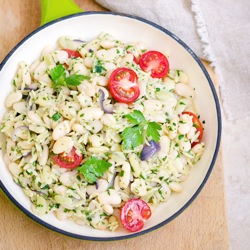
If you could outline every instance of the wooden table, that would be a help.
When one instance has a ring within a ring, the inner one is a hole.
[[[175,220],[155,231],[139,237],[127,240],[112,242],[93,242],[80,240],[61,235],[41,226],[30,219],[16,208],[8,199],[1,190],[0,195],[0,250],[6,250],[23,249],[27,250],[32,249],[73,249],[71,250],[84,249],[97,250],[106,249],[112,250],[119,249],[141,249],[145,250],[150,249],[162,250],[169,249],[191,249],[217,249],[219,250],[228,249],[228,238],[226,216],[224,191],[223,168],[222,156],[220,151],[213,171],[207,183],[195,201],[179,216]],[[2,61],[9,51],[24,37],[40,25],[41,12],[39,0],[0,0],[0,39],[1,43],[0,56],[0,61]],[[101,6],[97,5],[93,0],[75,0],[76,3],[85,10],[104,10]],[[216,78],[213,72],[208,66],[208,64],[204,62],[210,73],[216,85]],[[0,83],[2,87],[6,83]]]

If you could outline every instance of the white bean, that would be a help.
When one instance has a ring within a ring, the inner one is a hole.
[[[130,182],[131,168],[129,163],[128,162],[124,162],[121,169],[120,178],[120,188],[125,189],[127,188]]]
[[[183,135],[188,134],[191,128],[191,125],[187,123],[179,123],[178,128],[178,132]]]
[[[196,132],[196,128],[195,127],[191,127],[188,133],[187,134],[187,138],[190,139],[194,138]]]
[[[47,145],[45,145],[44,147],[43,145],[43,150],[38,159],[39,164],[42,166],[46,165],[48,159],[49,153],[49,149]]]
[[[59,209],[55,211],[55,214],[58,220],[63,221],[67,219],[68,218],[68,214],[64,212],[64,208],[62,207],[60,208]]]
[[[108,220],[106,219],[104,219],[100,221],[100,219],[96,220],[99,221],[97,225],[96,224],[96,229],[101,230],[106,230],[108,227]]]
[[[28,111],[27,115],[29,119],[30,119],[33,124],[43,124],[43,122],[40,116],[41,115],[39,115],[34,111]]]
[[[134,58],[133,54],[129,53],[125,55],[122,59],[120,63],[120,66],[127,66],[128,63],[132,63]]]
[[[38,134],[40,134],[46,131],[46,128],[44,126],[36,125],[31,124],[30,126],[29,124],[29,130],[30,130]]]
[[[188,76],[184,71],[180,70],[179,73],[179,82],[187,84],[189,81],[189,77]]]
[[[201,153],[204,149],[204,145],[200,143],[199,143],[195,145],[192,149],[193,152],[197,154],[197,153]]]
[[[88,139],[89,139],[90,142],[93,147],[100,147],[103,143],[103,138],[101,136],[94,134],[92,135],[90,135]]]
[[[27,110],[27,103],[25,101],[21,101],[13,104],[13,109],[17,112],[21,114],[26,112]]]
[[[9,94],[5,102],[6,107],[8,108],[12,107],[13,104],[18,102],[21,101],[22,97],[22,95],[21,91],[15,91],[17,92],[13,92]]]
[[[7,153],[5,153],[3,159],[6,166],[8,166],[11,162],[10,158],[9,158]]]
[[[81,94],[77,96],[77,99],[82,107],[84,108],[90,106],[92,103],[92,98],[86,95],[82,94]]]
[[[56,50],[52,53],[53,59],[54,57],[55,62],[59,62],[61,64],[66,63],[68,59],[68,53],[66,51],[62,50]]]
[[[139,177],[139,176],[141,172],[140,165],[139,161],[140,163],[140,161],[137,155],[135,154],[131,154],[129,157],[129,161],[131,165],[132,169],[132,173],[134,177]]]
[[[41,61],[35,69],[33,75],[34,79],[39,80],[46,72],[48,68],[47,63],[44,61],[42,61],[42,63]]]
[[[186,152],[190,150],[191,149],[191,145],[190,141],[186,139],[181,139],[183,140],[180,140],[179,146],[181,150]]]
[[[77,173],[77,170],[72,170],[74,171],[69,171],[62,174],[61,175],[59,179],[62,184],[66,186],[71,186],[73,184],[74,180],[72,177]]]
[[[121,202],[121,198],[116,190],[110,189],[107,191],[103,192],[98,195],[98,199],[101,204],[102,204],[119,205]]]
[[[75,131],[80,134],[85,134],[87,131],[82,125],[74,123],[72,126],[72,130]]]
[[[104,211],[108,214],[113,214],[114,209],[113,208],[112,206],[108,204],[104,204],[103,207]]]
[[[171,182],[169,183],[169,187],[170,187],[172,191],[177,192],[182,192],[183,190],[182,186],[178,183],[176,182]]]
[[[88,108],[84,108],[78,113],[78,117],[81,121],[81,119],[87,121],[91,121],[95,119],[97,120],[101,118],[104,113],[100,108],[94,107],[86,107]]]
[[[93,84],[95,84],[101,86],[107,86],[108,84],[108,78],[104,76],[95,76],[93,79]]]
[[[102,47],[105,49],[109,49],[115,47],[115,41],[111,40],[101,40],[100,45]]]
[[[54,187],[54,191],[58,194],[62,195],[66,193],[67,189],[67,187],[63,185],[61,185],[55,184]]]
[[[159,158],[163,158],[167,156],[168,156],[170,148],[170,140],[168,136],[164,135],[162,136],[161,136],[160,140],[159,144],[160,142],[160,146],[161,148],[159,152],[158,151],[158,156]]]
[[[177,83],[175,87],[175,93],[186,98],[190,98],[190,99],[195,97],[195,93],[193,88],[190,86],[186,84],[182,83]]]
[[[91,122],[90,121],[89,125],[91,129],[91,132],[95,134],[96,134],[102,130],[103,126],[103,125],[100,120],[95,120]]]
[[[72,148],[74,144],[74,142],[72,138],[70,137],[65,136],[60,138],[55,142],[55,144],[53,146],[53,151],[55,154],[59,154],[63,152],[69,152]]]
[[[157,110],[161,110],[162,108],[162,104],[159,100],[155,100],[151,99],[152,100],[146,100],[143,102],[144,106],[146,112],[150,112],[149,113]]]
[[[18,176],[22,171],[21,167],[16,163],[15,162],[11,162],[8,166],[8,167],[10,171],[14,176]]]
[[[85,75],[87,76],[89,75],[89,71],[85,65],[83,63],[79,62],[80,63],[75,63],[73,67],[74,72],[77,74]]]
[[[70,126],[69,121],[65,120],[64,121],[58,124],[54,129],[52,134],[52,138],[55,140],[57,140],[62,137],[67,135],[70,131]]]
[[[94,154],[105,153],[109,152],[111,150],[107,147],[105,146],[101,146],[97,148],[95,147],[90,147],[89,146],[88,151]]]

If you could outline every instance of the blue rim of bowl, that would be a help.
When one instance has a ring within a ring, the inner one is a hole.
[[[23,207],[8,191],[0,179],[0,187],[11,201],[26,215],[33,220],[43,226],[51,230],[56,232],[70,237],[84,240],[95,241],[110,241],[123,240],[140,236],[153,231],[160,228],[168,223],[174,219],[184,211],[194,200],[198,195],[204,186],[208,179],[215,164],[219,149],[220,145],[222,125],[221,113],[219,101],[215,88],[211,79],[207,71],[202,63],[196,54],[179,38],[171,32],[164,28],[152,22],[140,17],[132,15],[122,13],[114,12],[109,12],[87,11],[89,12],[84,12],[70,15],[57,19],[46,24],[38,28],[29,34],[14,47],[3,60],[0,66],[0,72],[5,64],[12,55],[24,42],[37,33],[45,28],[61,21],[75,17],[81,16],[94,15],[103,15],[120,16],[140,21],[152,26],[157,29],[163,32],[172,38],[187,50],[200,67],[206,77],[211,89],[215,103],[217,114],[218,126],[216,146],[212,160],[206,175],[204,179],[199,187],[194,194],[185,205],[174,214],[166,220],[148,229],[124,236],[110,237],[104,237],[106,238],[98,237],[86,236],[68,232],[60,229],[49,224],[40,219]]]

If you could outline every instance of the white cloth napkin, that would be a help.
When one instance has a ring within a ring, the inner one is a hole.
[[[135,15],[152,21],[164,27],[176,35],[181,39],[201,58],[210,61],[218,75],[219,81],[220,91],[223,107],[226,115],[229,120],[235,120],[250,116],[250,17],[250,0],[211,0],[207,1],[195,0],[115,0],[95,0],[101,5],[112,11]]]

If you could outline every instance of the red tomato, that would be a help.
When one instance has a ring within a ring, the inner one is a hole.
[[[191,116],[192,116],[192,120],[197,132],[199,132],[198,141],[194,142],[193,142],[191,146],[193,147],[194,146],[200,142],[203,136],[203,127],[199,119],[194,113],[187,111],[181,113],[183,114],[187,114]]]
[[[146,220],[150,218],[151,214],[151,210],[148,204],[142,200],[140,199],[135,198],[126,202],[122,207],[120,211],[120,217],[122,225],[129,231],[134,232],[138,231],[142,229]]]
[[[143,54],[142,55],[139,61],[139,64],[142,70],[146,72],[151,72],[151,77],[156,78],[162,78],[167,75],[169,68],[169,64],[168,60],[165,55],[157,51],[148,51]]]
[[[137,75],[133,70],[128,68],[122,67],[123,68],[118,68],[111,73],[108,86],[111,94],[116,101],[124,103],[130,103],[134,101],[139,97],[140,93],[140,91],[137,83],[138,79]]]
[[[69,169],[74,168],[80,165],[82,160],[82,155],[78,155],[76,152],[76,150],[74,146],[71,151],[67,154],[63,153],[61,153],[53,157],[54,162],[58,165],[63,168],[67,168]]]
[[[74,58],[82,57],[80,53],[77,51],[72,50],[68,49],[61,49],[68,53],[68,57],[71,58],[73,57]]]

